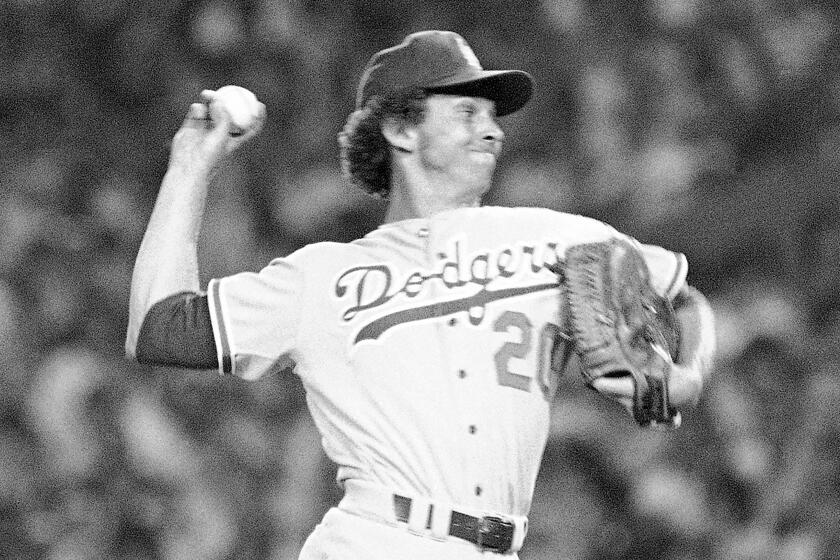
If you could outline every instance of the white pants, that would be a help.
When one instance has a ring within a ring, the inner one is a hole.
[[[443,541],[413,534],[405,528],[367,519],[341,510],[337,508],[331,508],[307,540],[299,556],[299,560],[519,560],[516,553],[501,554],[490,551],[481,551],[476,545],[460,539],[452,538]]]

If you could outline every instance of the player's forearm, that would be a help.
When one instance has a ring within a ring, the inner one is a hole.
[[[209,172],[183,165],[172,165],[163,179],[159,194],[137,256],[132,278],[129,308],[129,319],[125,347],[127,356],[134,358],[139,332],[148,310],[157,302],[175,293],[200,290],[197,254],[197,245],[203,218],[209,180]]]

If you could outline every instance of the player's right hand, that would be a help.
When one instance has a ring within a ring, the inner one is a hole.
[[[229,155],[245,142],[259,133],[264,123],[264,118],[243,134],[234,136],[229,133],[232,125],[230,115],[225,111],[215,111],[211,114],[212,90],[204,90],[201,95],[202,101],[191,104],[182,125],[173,138],[170,155],[170,167],[175,166],[185,168],[190,172],[208,174]]]

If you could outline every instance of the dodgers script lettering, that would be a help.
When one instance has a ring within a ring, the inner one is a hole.
[[[515,247],[503,246],[494,251],[479,251],[464,257],[461,243],[456,240],[450,244],[450,249],[437,255],[438,261],[432,270],[412,270],[399,279],[396,270],[385,264],[375,264],[352,267],[340,273],[334,286],[337,298],[350,300],[342,315],[343,321],[351,321],[361,313],[376,309],[399,297],[411,299],[421,294],[430,282],[437,282],[449,291],[473,284],[480,289],[466,297],[438,302],[396,312],[373,321],[360,331],[356,341],[377,337],[388,328],[397,324],[434,317],[438,317],[465,310],[469,312],[469,321],[476,326],[483,320],[485,306],[489,302],[541,290],[557,288],[557,282],[493,290],[490,285],[498,278],[509,278],[518,273],[537,274],[560,261],[556,243],[526,244]]]

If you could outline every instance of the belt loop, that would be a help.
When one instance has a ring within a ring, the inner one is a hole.
[[[429,524],[431,513],[431,503],[428,499],[413,497],[411,502],[408,519],[408,530],[412,533],[420,535],[426,534]]]
[[[510,551],[513,552],[517,552],[522,548],[528,529],[528,518],[526,517],[517,516],[510,519],[514,524],[514,529]]]
[[[431,517],[431,538],[438,540],[446,540],[449,535],[450,526],[452,514],[452,510],[448,508],[439,506],[435,507],[434,504]]]

